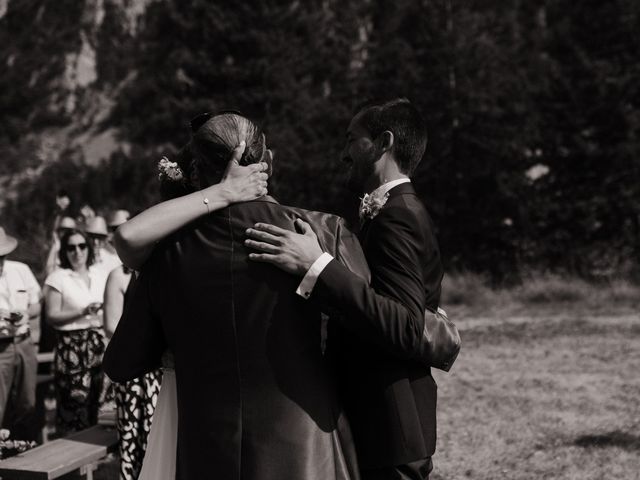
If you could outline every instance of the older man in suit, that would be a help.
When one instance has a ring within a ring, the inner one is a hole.
[[[103,363],[106,373],[116,381],[126,381],[157,367],[166,347],[174,354],[178,402],[178,476],[181,480],[210,478],[254,480],[310,479],[341,480],[358,479],[355,457],[331,375],[321,351],[321,317],[319,309],[295,294],[296,278],[270,266],[249,262],[244,244],[246,228],[261,220],[288,229],[300,218],[317,227],[320,243],[343,266],[368,282],[369,273],[358,240],[347,230],[339,217],[280,205],[272,198],[264,197],[254,201],[237,204],[211,213],[173,234],[156,247],[131,292],[126,309],[107,350]],[[269,158],[260,129],[240,115],[226,113],[212,118],[194,133],[190,148],[194,158],[187,178],[196,179],[200,186],[218,182],[233,148],[244,140],[248,146],[242,163],[253,163]]]

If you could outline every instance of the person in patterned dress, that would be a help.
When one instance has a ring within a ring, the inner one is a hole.
[[[161,370],[156,370],[124,383],[114,383],[117,414],[117,428],[119,440],[120,468],[120,480],[136,480],[139,476],[147,445],[147,440],[156,406],[162,378]],[[128,287],[133,277],[133,272],[122,264],[111,272],[107,280],[104,299],[104,325],[106,333],[109,339],[113,334],[124,309],[126,301]]]

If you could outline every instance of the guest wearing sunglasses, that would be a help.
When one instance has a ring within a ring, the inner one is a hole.
[[[86,428],[97,423],[99,401],[103,387],[102,357],[105,348],[102,315],[102,303],[106,277],[94,268],[94,252],[86,233],[79,231],[70,231],[62,237],[59,258],[61,267],[46,278],[44,289],[47,319],[56,331],[56,344],[54,362],[54,369],[57,403],[57,431],[62,435]]]

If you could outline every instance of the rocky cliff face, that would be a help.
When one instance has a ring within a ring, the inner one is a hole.
[[[3,120],[0,129],[0,203],[10,196],[23,177],[37,175],[47,163],[55,161],[62,156],[70,156],[80,162],[95,163],[110,156],[117,149],[127,150],[128,145],[118,139],[118,129],[107,122],[118,91],[136,76],[131,54],[135,47],[137,35],[147,7],[154,0],[30,0],[0,0],[0,64],[3,68],[0,84],[0,108]]]

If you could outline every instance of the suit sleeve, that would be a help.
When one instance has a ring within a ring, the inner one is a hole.
[[[160,320],[152,311],[150,299],[150,281],[153,275],[146,267],[130,288],[124,312],[106,350],[103,361],[103,367],[106,374],[113,380],[117,382],[129,381],[161,366],[161,357],[167,346]]]
[[[426,361],[421,358],[424,327],[425,295],[421,266],[426,247],[424,235],[418,229],[419,224],[413,214],[405,208],[391,207],[383,210],[370,226],[368,250],[372,280],[371,284],[364,278],[354,273],[339,261],[330,261],[321,274],[311,297],[343,315],[335,317],[342,325],[359,336],[377,344],[399,358]]]
[[[333,254],[335,259],[343,265],[351,272],[364,280],[369,284],[371,280],[371,273],[358,238],[347,228],[343,219],[338,224],[336,239],[336,243]]]

